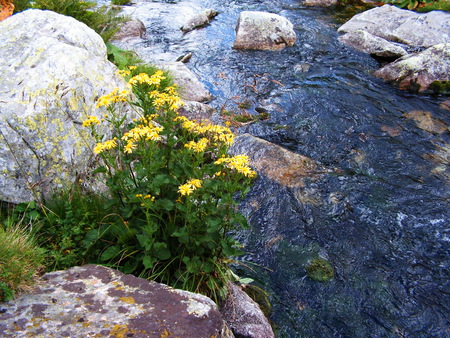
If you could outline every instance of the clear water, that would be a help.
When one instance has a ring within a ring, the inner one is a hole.
[[[235,102],[250,101],[252,108],[264,107],[272,114],[269,120],[247,126],[242,130],[319,161],[333,171],[310,184],[304,190],[283,187],[260,176],[241,209],[250,219],[251,229],[238,235],[249,251],[242,260],[256,264],[253,271],[239,267],[239,273],[252,277],[272,293],[273,311],[272,318],[281,337],[450,337],[450,240],[449,209],[450,113],[438,106],[446,98],[405,93],[372,76],[380,64],[369,56],[347,48],[338,42],[333,10],[306,8],[293,0],[232,1],[228,0],[188,0],[184,1],[146,1],[127,8],[125,12],[139,17],[148,29],[148,37],[122,46],[135,49],[148,62],[174,61],[180,56],[192,51],[193,57],[187,65],[217,98],[210,104],[218,109],[237,109]],[[259,10],[277,13],[286,17],[294,24],[297,35],[296,46],[277,52],[233,50],[234,28],[241,10]],[[306,276],[305,267],[309,260],[319,256],[328,259],[335,270],[335,278],[327,283],[316,282]],[[221,12],[208,27],[182,35],[179,28],[190,16],[206,8],[213,8]]]

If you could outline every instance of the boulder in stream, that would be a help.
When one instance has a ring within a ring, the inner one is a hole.
[[[118,30],[114,35],[111,40],[120,40],[136,38],[144,38],[146,35],[146,28],[144,24],[141,20],[137,19],[133,19],[119,24],[118,29]]]
[[[62,271],[57,271],[45,274],[35,290],[30,293],[21,295],[13,301],[0,304],[0,331],[3,337],[163,337],[233,337],[232,333],[223,319],[214,302],[206,296],[176,289],[101,266],[87,265]]]
[[[386,81],[397,83],[400,88],[422,92],[428,89],[431,84],[436,81],[442,82],[445,81],[450,81],[450,43],[436,45],[416,54],[407,55],[383,67],[375,72],[375,76],[379,77]]]
[[[183,33],[186,33],[193,30],[197,28],[200,28],[210,23],[210,22],[213,18],[219,14],[219,12],[213,9],[207,9],[197,14],[188,20],[180,29],[181,29]]]
[[[120,90],[126,89],[126,82],[116,73],[117,67],[108,61],[106,55],[106,47],[101,37],[86,25],[70,17],[47,11],[33,9],[22,12],[0,22],[0,122],[0,200],[16,203],[27,202],[37,198],[39,194],[48,195],[52,190],[69,186],[76,180],[82,178],[90,187],[95,185],[86,181],[92,171],[94,159],[92,149],[96,141],[91,137],[88,129],[80,125],[89,115],[100,117],[105,113],[96,107],[96,100],[101,96],[111,92],[116,88]],[[35,194],[29,188],[33,187]]]
[[[294,31],[292,23],[287,19],[279,15],[270,13],[255,11],[245,11],[240,13],[236,28],[236,38],[234,42],[233,48],[237,49],[270,50],[274,51],[283,49],[289,46],[293,46],[296,40],[296,35]]]

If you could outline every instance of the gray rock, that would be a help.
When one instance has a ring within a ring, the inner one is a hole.
[[[440,43],[444,43],[450,41],[450,13],[439,11],[434,11],[427,13],[418,13],[407,10],[403,10],[391,5],[380,6],[356,15],[338,29],[338,32],[355,32],[361,30],[371,33],[373,35],[390,41],[402,43],[414,47],[429,47]]]
[[[196,120],[197,122],[204,121],[208,120],[209,121],[216,110],[207,104],[202,103],[193,101],[188,101],[177,111],[182,115],[192,120]]]
[[[102,266],[89,265],[62,271],[47,273],[34,291],[20,296],[13,301],[0,304],[0,331],[3,337],[124,337],[130,336],[137,337],[233,337],[213,301],[205,296],[171,288],[167,286],[129,275]]]
[[[232,283],[228,284],[229,291],[226,299],[221,306],[220,311],[225,320],[233,332],[235,336],[239,337],[254,338],[268,338],[275,337],[271,326],[256,302],[255,302],[238,286]]]
[[[423,91],[427,89],[429,85],[435,81],[450,81],[450,43],[436,45],[416,54],[407,55],[383,67],[375,72],[375,76],[379,77],[386,81],[396,82],[401,89],[408,89],[418,91]]]
[[[288,46],[294,45],[296,38],[292,23],[287,19],[276,14],[254,11],[245,11],[240,13],[236,28],[236,38],[234,42],[233,48],[238,49],[269,50],[280,50]]]
[[[375,36],[370,33],[366,31],[360,30],[356,30],[339,37],[339,41],[359,51],[367,53],[378,57],[387,58],[397,58],[406,55],[407,53],[405,49],[397,45],[382,38]]]
[[[94,143],[87,128],[81,127],[81,122],[91,115],[102,116],[105,111],[95,108],[97,98],[112,91],[114,88],[125,89],[127,85],[122,78],[116,74],[117,68],[106,59],[106,47],[101,37],[84,24],[72,18],[49,11],[29,10],[15,15],[0,23],[0,118],[0,200],[16,203],[33,200],[38,197],[31,192],[30,187],[38,194],[47,194],[54,189],[69,186],[75,179],[88,177],[92,170],[93,158],[92,148]]]
[[[212,94],[208,91],[198,78],[184,63],[180,62],[169,62],[161,65],[162,68],[170,72],[174,79],[174,81],[179,87],[180,91],[180,95],[184,101],[210,102],[213,98]]]
[[[195,29],[198,28],[202,27],[210,23],[211,19],[212,19],[220,13],[218,12],[213,9],[207,9],[197,14],[188,20],[180,29],[181,29],[183,33],[186,33]]]
[[[338,1],[339,0],[305,0],[301,3],[306,6],[327,7],[337,5]]]
[[[124,22],[119,25],[119,29],[114,35],[111,40],[120,40],[136,38],[141,38],[145,37],[147,32],[144,23],[140,20],[136,19]]]

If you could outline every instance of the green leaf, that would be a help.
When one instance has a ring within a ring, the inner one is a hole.
[[[255,281],[251,278],[240,278],[239,281],[239,283],[244,284],[249,284]]]
[[[100,258],[103,261],[107,261],[113,258],[119,254],[120,250],[120,248],[116,246],[110,246],[103,252]]]
[[[97,168],[91,173],[95,174],[100,173],[104,173],[108,171],[106,167],[102,166],[101,166]]]
[[[156,258],[149,256],[144,256],[142,260],[143,264],[146,269],[152,269],[154,265],[155,262],[157,261]]]

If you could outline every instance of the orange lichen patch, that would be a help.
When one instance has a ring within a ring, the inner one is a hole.
[[[135,299],[132,297],[121,297],[120,300],[125,303],[129,304],[133,304],[135,303]]]
[[[382,131],[386,132],[389,136],[394,137],[395,137],[399,136],[402,130],[402,129],[400,126],[392,127],[384,125],[381,126]]]
[[[165,338],[169,336],[169,332],[165,329],[164,330],[160,335],[160,338]]]
[[[128,332],[128,328],[127,325],[123,325],[117,324],[112,328],[110,332],[110,336],[118,338],[124,338],[127,332]]]
[[[2,21],[12,15],[14,10],[14,6],[12,2],[7,0],[0,0],[0,21]]]
[[[409,118],[414,120],[419,128],[425,131],[436,134],[441,134],[449,129],[444,121],[443,121],[433,117],[430,112],[418,111],[412,111],[405,114],[405,117]]]

